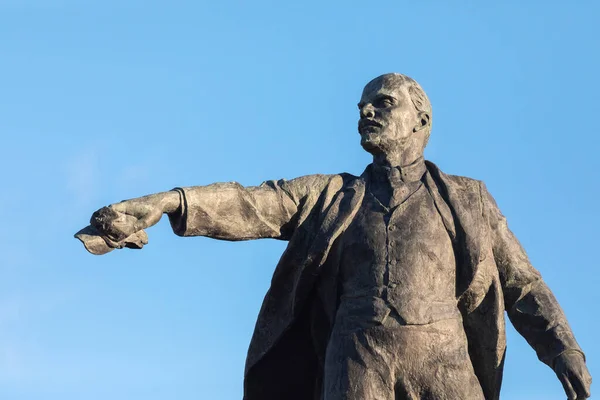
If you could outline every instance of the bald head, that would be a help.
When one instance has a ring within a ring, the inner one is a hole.
[[[429,139],[431,124],[431,105],[425,93],[418,83],[408,76],[395,73],[390,73],[378,77],[369,82],[364,88],[359,105],[360,112],[359,131],[361,135],[361,143],[366,150],[373,154],[379,153],[402,152],[422,153]]]
[[[427,113],[430,119],[429,130],[430,132],[431,124],[431,119],[432,111],[431,104],[426,94],[420,85],[413,79],[406,75],[398,73],[388,73],[375,78],[368,83],[363,90],[363,97],[366,93],[376,91],[382,88],[399,88],[399,89],[407,92],[411,102],[417,111]]]

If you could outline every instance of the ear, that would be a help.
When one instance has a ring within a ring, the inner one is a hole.
[[[426,128],[430,125],[430,115],[426,112],[419,112],[418,116],[419,120],[419,124],[418,125],[414,127],[413,132],[416,132]]]

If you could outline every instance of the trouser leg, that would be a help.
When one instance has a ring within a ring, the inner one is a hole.
[[[377,335],[370,331],[359,331],[346,334],[334,332],[331,338],[327,349],[324,374],[324,400],[394,400],[394,390],[393,361],[390,354],[381,347]]]
[[[452,340],[446,335],[439,336],[434,334],[438,339],[439,346],[431,357],[427,359],[423,369],[430,371],[420,377],[424,390],[422,400],[455,400],[459,399],[480,400],[484,400],[484,395],[480,384],[475,374],[468,352],[467,341],[459,336]]]
[[[468,351],[468,345],[461,319],[445,320],[423,326],[406,326],[396,342],[399,353],[396,369],[397,387],[397,400],[411,398],[411,393],[417,393],[417,398],[421,400],[484,400],[484,395],[473,368]],[[402,391],[408,392],[409,397],[403,397]]]

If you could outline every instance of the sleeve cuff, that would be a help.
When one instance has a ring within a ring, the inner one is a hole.
[[[184,188],[177,187],[171,190],[179,193],[180,202],[180,206],[175,212],[168,214],[168,217],[172,228],[175,234],[179,236],[185,236],[187,231],[187,210],[188,210],[186,197]]]
[[[562,355],[566,353],[572,353],[572,352],[581,354],[584,360],[585,363],[586,361],[586,357],[582,350],[575,349],[566,349],[557,355],[552,359],[551,364],[552,369],[554,369],[556,361],[557,358]]]

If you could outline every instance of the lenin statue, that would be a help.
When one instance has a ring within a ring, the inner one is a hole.
[[[430,134],[432,113],[429,99],[416,81],[402,74],[385,74],[366,84],[358,106],[360,114],[358,125],[362,147],[373,156],[373,161],[359,177],[347,173],[303,176],[295,179],[267,181],[256,187],[244,187],[234,182],[181,188],[116,203],[94,212],[90,225],[76,234],[88,251],[98,255],[122,247],[140,248],[148,242],[145,230],[167,214],[174,232],[181,236],[202,236],[231,241],[272,238],[289,241],[275,271],[258,317],[245,364],[244,400],[491,400],[499,398],[505,352],[505,314],[538,355],[539,360],[554,370],[569,399],[589,398],[591,380],[583,354],[555,297],[531,263],[482,181],[443,173],[435,164],[424,160],[423,153]]]

